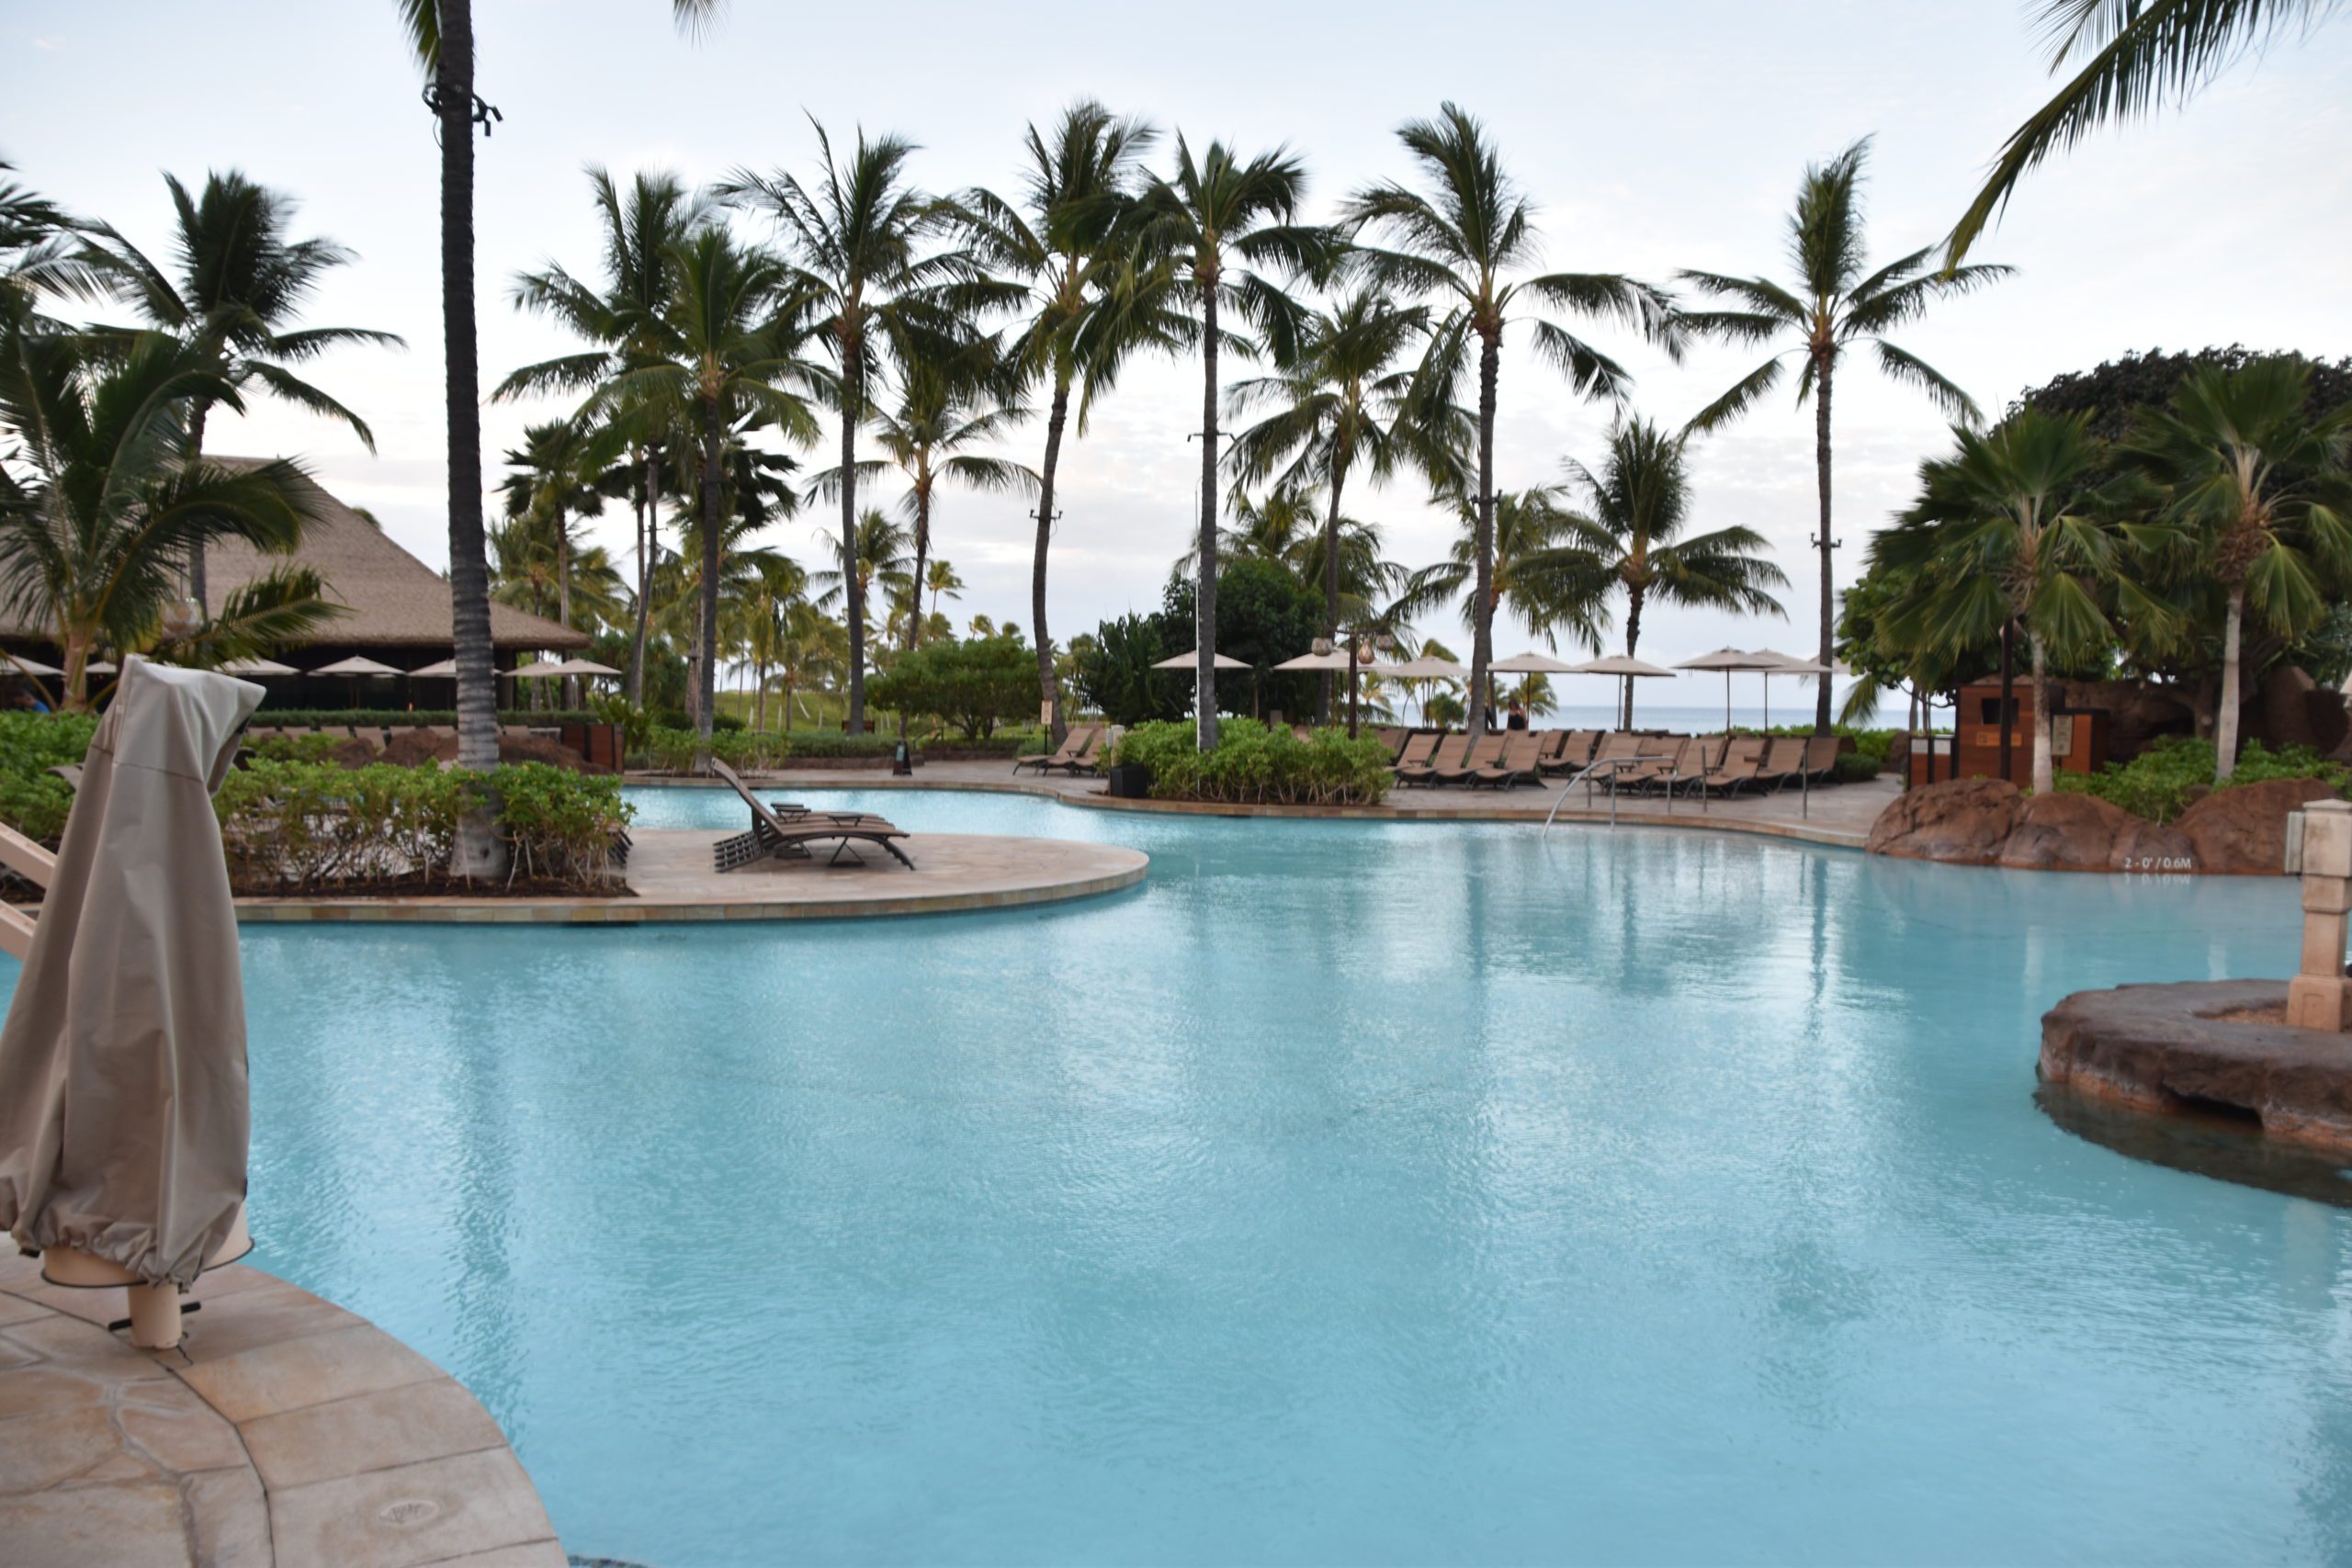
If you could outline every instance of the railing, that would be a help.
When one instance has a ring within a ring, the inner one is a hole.
[[[0,864],[47,890],[55,870],[55,857],[41,845],[9,828],[0,824]],[[0,948],[21,960],[29,955],[35,930],[34,919],[14,905],[0,904]]]
[[[1566,804],[1578,783],[1587,784],[1589,807],[1592,775],[1606,769],[1610,775],[1610,826],[1616,826],[1617,778],[1628,768],[1657,760],[1657,758],[1609,758],[1593,761],[1567,777],[1555,804],[1546,818],[1543,832],[1547,834],[1561,807]]]

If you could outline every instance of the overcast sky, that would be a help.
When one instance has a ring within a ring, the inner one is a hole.
[[[1316,216],[1365,181],[1407,173],[1393,130],[1451,97],[1482,117],[1537,208],[1549,266],[1667,278],[1675,269],[1781,270],[1784,217],[1804,165],[1873,134],[1869,232],[1878,259],[1941,236],[2004,135],[2050,91],[2030,1],[1644,0],[1640,3],[1261,5],[1197,13],[1036,2],[827,8],[738,0],[703,40],[679,38],[663,0],[476,0],[481,90],[506,117],[479,152],[477,221],[483,382],[571,344],[505,299],[512,274],[550,259],[592,275],[598,256],[582,164],[667,169],[703,183],[740,166],[808,168],[813,114],[843,137],[860,124],[919,141],[916,177],[934,190],[1014,184],[1020,132],[1080,95],[1250,152],[1286,141],[1307,161]],[[232,165],[300,198],[298,232],[333,236],[360,255],[322,288],[310,320],[399,332],[407,352],[350,351],[318,364],[314,378],[373,423],[380,450],[371,457],[344,429],[266,403],[243,422],[216,415],[207,444],[222,452],[297,454],[428,563],[446,566],[435,145],[390,0],[211,0],[207,5],[9,0],[0,98],[0,152],[27,184],[161,252],[168,242],[164,169],[190,181]],[[2032,178],[1977,255],[2022,269],[1981,297],[1939,307],[1898,339],[1996,411],[2023,387],[2132,349],[2236,343],[2335,356],[2352,351],[2352,161],[2346,158],[2347,27],[2238,66],[2184,112],[2099,137]],[[1156,602],[1193,506],[1198,366],[1153,363],[1133,371],[1063,461],[1050,615],[1057,637]],[[1785,624],[1668,610],[1646,617],[1641,653],[1666,663],[1728,643],[1809,651],[1816,597],[1811,418],[1781,399],[1695,453],[1697,525],[1760,529],[1792,578]],[[1932,408],[1856,361],[1835,403],[1840,584],[1944,433]],[[1506,353],[1497,479],[1511,489],[1556,479],[1564,456],[1594,458],[1609,418],[1522,352]],[[1018,501],[949,495],[935,513],[936,547],[971,585],[955,612],[1027,621],[1031,533]],[[1678,367],[1613,327],[1589,331],[1636,372],[1635,409],[1679,423],[1754,363],[1747,351],[1702,347]],[[1439,558],[1453,525],[1405,487],[1352,500],[1408,566]],[[525,423],[561,412],[548,403],[485,410],[486,484]],[[810,525],[786,524],[771,541],[813,564],[823,549]],[[618,510],[594,526],[619,554],[630,529]],[[1043,429],[1033,424],[1008,449],[1035,466]],[[1720,683],[1693,678],[1687,699],[1711,701]],[[1498,652],[1529,640],[1498,627]]]

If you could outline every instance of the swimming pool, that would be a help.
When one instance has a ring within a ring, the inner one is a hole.
[[[2352,1543],[2352,1213],[2122,1157],[2059,1130],[2031,1100],[2038,1014],[2067,990],[2123,980],[2285,972],[2299,929],[2290,884],[2233,879],[2165,883],[1931,867],[1733,836],[1498,826],[1174,819],[972,795],[791,792],[813,805],[877,807],[914,830],[1027,832],[1133,843],[1154,858],[1144,887],[1067,907],[903,921],[560,930],[249,928],[257,1262],[375,1319],[450,1369],[507,1425],[571,1551],[676,1568],[774,1562],[1600,1562],[2344,1561]],[[643,823],[736,825],[730,796],[650,791]]]

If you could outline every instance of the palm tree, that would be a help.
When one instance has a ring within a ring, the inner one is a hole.
[[[806,572],[788,558],[772,554],[762,560],[737,604],[741,619],[741,645],[754,675],[753,729],[763,730],[769,671],[780,662],[790,635],[789,621],[795,608],[804,604],[808,580]]]
[[[1652,603],[1753,614],[1784,614],[1769,589],[1786,585],[1786,575],[1763,555],[1770,546],[1758,532],[1738,525],[1688,537],[1690,500],[1684,436],[1667,433],[1645,420],[1622,418],[1609,433],[1607,456],[1598,474],[1572,458],[1565,463],[1571,490],[1582,508],[1568,514],[1574,542],[1568,558],[1552,566],[1558,593],[1576,601],[1586,583],[1601,587],[1604,597],[1622,588],[1626,599],[1624,653],[1635,655],[1645,605]],[[1624,681],[1624,728],[1631,728],[1631,677]]]
[[[1233,496],[1234,524],[1218,531],[1220,559],[1247,557],[1278,563],[1304,586],[1323,583],[1328,577],[1326,528],[1327,512],[1317,491],[1277,488],[1259,502],[1239,491]],[[1340,615],[1351,624],[1376,614],[1373,606],[1399,592],[1409,573],[1385,556],[1379,526],[1343,515],[1340,519],[1337,561],[1340,590]],[[1196,546],[1179,558],[1173,570],[1180,575],[1193,575],[1197,559]]]
[[[2121,446],[2126,462],[2170,488],[2163,517],[2190,541],[2189,578],[2222,599],[2222,663],[2216,728],[2217,782],[2229,778],[2235,764],[2240,716],[2241,655],[2246,610],[2271,630],[2294,637],[2313,627],[2352,583],[2352,479],[2346,476],[2347,444],[2352,444],[2352,404],[2315,417],[2308,410],[2310,373],[2301,361],[2278,356],[2256,361],[2233,373],[2211,366],[2191,372],[2166,408],[2146,413]]]
[[[526,427],[523,446],[503,455],[510,472],[502,486],[508,521],[521,524],[551,545],[556,576],[555,620],[563,626],[573,627],[572,604],[573,519],[602,514],[605,497],[599,483],[620,446],[620,433],[612,426],[584,426],[578,421],[563,420]],[[566,677],[566,706],[577,706],[578,678]]]
[[[1469,337],[1478,340],[1477,471],[1473,500],[1476,582],[1468,718],[1474,729],[1483,723],[1487,697],[1486,673],[1493,656],[1491,617],[1496,511],[1494,438],[1501,344],[1519,305],[1626,323],[1679,360],[1682,333],[1668,295],[1652,286],[1620,275],[1569,273],[1521,276],[1534,262],[1538,243],[1532,208],[1507,172],[1480,122],[1449,101],[1434,119],[1408,122],[1397,136],[1426,181],[1426,192],[1387,181],[1358,192],[1343,209],[1350,224],[1385,236],[1390,247],[1365,253],[1375,275],[1401,288],[1445,299],[1448,310],[1439,322],[1438,363],[1465,364]],[[1536,352],[1566,374],[1577,393],[1623,398],[1631,378],[1614,360],[1553,321],[1529,315]]]
[[[1303,162],[1281,147],[1244,161],[1222,141],[1212,141],[1198,159],[1180,132],[1172,176],[1153,178],[1137,204],[1139,254],[1186,287],[1192,316],[1176,341],[1196,342],[1201,348],[1204,380],[1195,613],[1197,739],[1202,752],[1214,750],[1218,740],[1215,689],[1219,363],[1224,349],[1249,357],[1261,344],[1221,322],[1228,310],[1238,324],[1257,329],[1278,364],[1295,357],[1304,322],[1302,307],[1260,268],[1279,267],[1291,276],[1328,271],[1341,248],[1336,233],[1294,220],[1306,182]]]
[[[2087,431],[2089,414],[2054,415],[2026,405],[1985,433],[1955,426],[1955,453],[1922,463],[1920,499],[1873,542],[1872,556],[1896,572],[1917,564],[1920,592],[1889,622],[1889,637],[1897,647],[1950,658],[1985,647],[2014,625],[2023,629],[2030,649],[2034,714],[2032,786],[2038,795],[2054,788],[2047,667],[2051,650],[2083,651],[2111,643],[2115,634],[2101,602],[2116,591],[2117,536],[2087,505],[2088,483],[2103,461],[2100,445]]]
[[[854,576],[845,579],[842,570],[831,569],[808,574],[806,584],[814,591],[812,602],[826,609],[866,597],[876,585],[887,587],[905,583],[910,578],[910,534],[879,509],[869,507],[859,516],[854,536],[854,545],[848,565]]]
[[[932,615],[934,620],[941,616],[940,604],[943,598],[961,598],[961,590],[967,586],[951,563],[943,558],[936,558],[930,562],[923,574],[923,587],[932,596]]]
[[[1789,355],[1803,355],[1796,389],[1798,405],[1812,398],[1815,411],[1820,585],[1818,662],[1833,663],[1835,605],[1833,554],[1831,424],[1834,376],[1849,346],[1870,343],[1883,374],[1920,389],[1951,418],[1973,424],[1980,417],[1976,405],[1949,378],[1883,335],[1917,319],[1931,300],[1973,289],[2011,273],[2005,265],[1973,265],[1948,272],[1928,271],[1933,247],[1920,248],[1867,274],[1860,191],[1870,140],[1864,137],[1826,164],[1808,165],[1788,228],[1793,288],[1760,276],[1745,278],[1687,269],[1679,276],[1709,296],[1737,301],[1737,309],[1690,313],[1685,318],[1692,332],[1749,345],[1793,339],[1692,419],[1690,431],[1715,431],[1732,421],[1781,382]],[[1831,687],[1826,677],[1817,684],[1816,732],[1829,731]]]
[[[804,598],[788,604],[783,618],[782,636],[776,643],[773,664],[782,686],[785,733],[790,734],[793,694],[801,688],[838,677],[846,654],[845,628]]]
[[[290,553],[321,507],[321,493],[291,461],[228,466],[192,454],[193,411],[200,404],[243,412],[240,389],[205,347],[149,332],[108,344],[75,336],[18,334],[15,353],[0,362],[0,433],[13,448],[9,466],[0,467],[0,602],[21,624],[41,627],[63,649],[63,704],[76,709],[88,705],[87,666],[99,648],[127,651],[200,637],[220,657],[257,650],[256,643],[296,634],[340,612],[325,602],[314,572],[272,573],[225,599],[221,615],[196,626],[174,626],[165,615],[190,547],[232,538],[267,552]]]
[[[658,335],[659,354],[608,379],[594,400],[625,409],[689,410],[698,452],[699,626],[696,643],[696,768],[706,768],[715,710],[716,650],[728,457],[754,428],[774,427],[790,440],[813,440],[819,432],[801,393],[816,384],[813,367],[797,356],[798,339],[782,313],[791,305],[792,274],[779,257],[739,243],[721,228],[697,229],[670,249],[678,286]]]
[[[1562,506],[1558,487],[1541,486],[1496,496],[1481,604],[1477,510],[1465,496],[1453,497],[1462,527],[1445,559],[1410,574],[1398,602],[1404,617],[1414,617],[1456,602],[1464,624],[1476,625],[1482,615],[1490,627],[1497,615],[1509,611],[1530,635],[1555,648],[1562,636],[1596,653],[1608,623],[1605,602],[1609,590],[1597,563],[1574,532],[1574,519]],[[1484,715],[1493,694],[1471,692],[1478,715]],[[1453,655],[1427,652],[1426,657],[1453,659]]]
[[[487,771],[499,758],[482,499],[478,340],[474,288],[474,128],[488,131],[500,116],[476,91],[472,0],[394,0],[413,55],[430,79],[424,98],[435,118],[440,154],[442,278],[451,588],[460,767]],[[495,872],[500,852],[485,814],[474,814],[461,832],[452,870],[464,878]],[[690,31],[714,16],[721,0],[672,0],[673,18]]]
[[[1081,99],[1066,109],[1048,137],[1033,122],[1027,127],[1023,191],[1018,203],[977,188],[963,196],[966,233],[990,267],[1026,285],[1007,361],[1023,384],[1042,382],[1049,389],[1045,448],[1039,470],[1031,599],[1042,702],[1055,705],[1048,744],[1057,745],[1065,733],[1046,615],[1047,568],[1061,448],[1077,391],[1077,434],[1083,437],[1094,401],[1112,389],[1123,366],[1138,348],[1173,348],[1182,323],[1170,316],[1165,276],[1132,267],[1127,233],[1141,177],[1140,160],[1157,136],[1142,120],[1117,117],[1098,102]]]
[[[1460,479],[1447,458],[1468,446],[1470,415],[1445,397],[1453,378],[1445,367],[1407,363],[1414,348],[1430,344],[1428,310],[1399,305],[1377,287],[1359,287],[1331,309],[1310,315],[1293,362],[1272,376],[1238,382],[1228,396],[1235,413],[1254,405],[1270,407],[1268,416],[1237,436],[1229,459],[1239,481],[1263,481],[1279,471],[1283,491],[1320,488],[1326,491],[1321,560],[1326,638],[1338,639],[1340,620],[1341,506],[1345,484],[1360,461],[1376,484],[1408,461],[1441,485]],[[1334,680],[1327,671],[1319,682],[1317,723],[1330,723]]]
[[[2007,138],[1984,185],[1945,243],[1949,265],[1959,265],[1995,214],[2004,208],[2026,172],[2104,124],[2146,116],[2169,102],[2184,103],[2229,64],[2291,31],[2310,32],[2337,7],[2331,0],[2042,0],[2044,28],[2052,39],[2052,71],[2080,60],[2080,67],[2053,97]]]
[[[517,308],[549,316],[593,347],[519,367],[492,392],[492,400],[507,400],[537,393],[590,391],[634,365],[660,355],[677,287],[673,248],[709,219],[709,206],[668,173],[637,174],[625,197],[607,171],[593,165],[587,170],[600,221],[604,277],[600,288],[582,283],[555,263],[516,276],[511,297]],[[655,552],[662,452],[674,433],[659,408],[617,412],[629,429],[636,534],[638,619],[631,646],[626,685],[631,704],[641,703],[650,580]]]
[[[897,408],[874,416],[875,440],[888,460],[860,464],[860,482],[876,479],[885,466],[897,468],[909,485],[899,510],[911,523],[911,582],[925,583],[934,504],[943,481],[982,492],[1035,494],[1039,482],[1035,473],[1022,465],[973,449],[993,441],[1026,411],[988,399],[956,364],[928,357],[907,367]],[[816,474],[810,484],[811,494],[832,498],[840,488],[840,468]],[[919,638],[920,615],[906,615],[905,647],[911,649]]]
[[[295,328],[292,324],[325,273],[354,259],[353,253],[327,239],[289,240],[287,233],[296,208],[292,199],[232,171],[209,174],[200,194],[194,197],[174,175],[164,175],[175,211],[174,266],[167,272],[110,226],[95,225],[88,259],[116,291],[127,297],[152,327],[175,336],[209,357],[232,386],[254,387],[345,423],[371,454],[376,449],[372,433],[361,416],[290,369],[336,347],[357,344],[405,346],[393,333],[353,327]],[[188,592],[199,605],[207,602],[202,541],[198,540],[187,563]],[[190,456],[201,457],[209,401],[198,398],[188,414]]]
[[[893,360],[902,367],[970,341],[969,320],[1008,292],[986,277],[971,251],[954,248],[924,254],[924,243],[953,226],[961,210],[910,186],[905,175],[915,144],[890,134],[869,141],[861,129],[850,157],[836,160],[827,131],[812,118],[820,149],[817,176],[807,184],[784,170],[764,177],[739,170],[721,193],[772,216],[795,254],[798,307],[834,362],[833,399],[841,419],[841,558],[853,578],[858,528],[856,431],[869,415],[871,385]],[[862,583],[849,594],[846,610],[849,642],[849,733],[864,733],[865,606]]]

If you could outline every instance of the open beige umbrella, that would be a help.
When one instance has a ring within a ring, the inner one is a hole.
[[[1777,656],[1749,652],[1727,647],[1677,664],[1676,669],[1687,671],[1723,671],[1724,677],[1726,732],[1731,729],[1731,698],[1730,675],[1734,672],[1750,672],[1770,671],[1781,668]],[[1767,712],[1769,716],[1769,681]]]
[[[1543,674],[1563,674],[1577,672],[1580,667],[1541,653],[1530,651],[1489,664],[1490,671],[1498,673]]]
[[[33,676],[55,676],[63,673],[61,669],[22,655],[0,654],[0,674],[10,670]]]
[[[235,757],[237,731],[264,697],[261,687],[214,672],[165,667],[133,657],[91,742],[51,881],[0,1039],[0,1219],[22,1248],[42,1254],[44,1277],[62,1286],[129,1286],[134,1345],[164,1348],[178,1342],[178,1294],[201,1272],[243,1252],[248,1114],[244,1020],[234,909],[211,795]]]
[[[1753,657],[1764,662],[1758,665],[1758,671],[1764,676],[1764,728],[1770,730],[1770,680],[1772,674],[1816,674],[1825,672],[1825,668],[1813,660],[1768,649],[1754,650]]]
[[[453,658],[441,660],[407,672],[413,678],[442,679],[454,679],[457,673],[456,664]]]
[[[229,661],[219,666],[221,672],[239,677],[282,676],[298,673],[294,667],[264,658],[247,658]]]
[[[1157,669],[1197,671],[1197,653],[1188,651],[1157,662],[1151,667]],[[1214,668],[1221,670],[1246,670],[1252,667],[1245,661],[1219,653],[1214,656]]]
[[[408,672],[385,663],[361,656],[353,656],[310,671],[305,673],[316,676],[346,676],[352,680],[352,707],[359,707],[358,682],[363,678],[401,676]]]
[[[1623,687],[1623,706],[1629,728],[1632,710],[1632,680],[1643,678],[1674,678],[1677,672],[1627,655],[1618,655],[1600,658],[1573,667],[1572,673],[1612,675],[1620,678]]]

